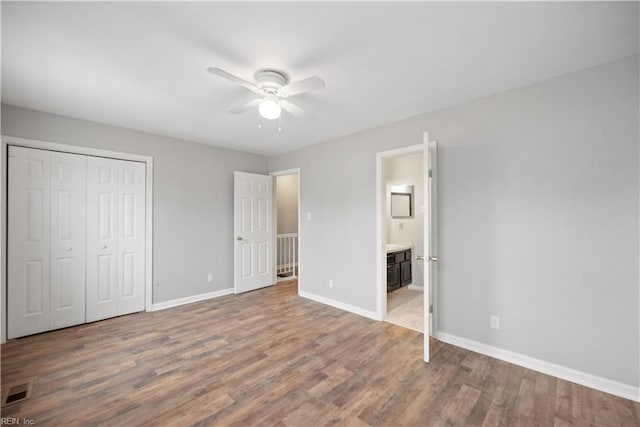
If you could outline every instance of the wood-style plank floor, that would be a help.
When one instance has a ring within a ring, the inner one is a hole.
[[[27,417],[38,425],[175,426],[202,425],[319,426],[544,425],[640,426],[640,404],[577,385],[443,343],[432,341],[432,361],[428,365],[421,362],[422,334],[384,322],[378,322],[297,297],[295,281],[237,296],[229,296],[152,313],[141,313],[19,339],[2,345],[1,383],[34,379],[31,399],[2,408],[2,417]]]

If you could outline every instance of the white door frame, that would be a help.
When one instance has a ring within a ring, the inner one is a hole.
[[[2,216],[2,223],[0,226],[0,249],[0,324],[0,344],[4,344],[6,341],[6,306],[6,277],[4,269],[5,257],[5,246],[8,245],[5,235],[6,218],[8,216],[7,205],[4,192],[4,189],[7,184],[3,179],[7,177],[5,170],[5,164],[8,160],[8,154],[6,146],[3,146],[1,154],[2,158],[0,162],[0,204],[3,200],[5,204],[5,213],[6,217]]]
[[[1,139],[4,146],[16,146],[85,155],[141,162],[146,164],[146,215],[145,222],[146,227],[145,234],[145,311],[152,311],[153,271],[153,157],[143,155],[64,144],[2,135]],[[6,337],[6,314],[3,307],[1,313],[3,337]],[[6,289],[6,276],[1,275],[3,294]],[[2,170],[6,170],[8,160],[6,155],[2,162]],[[2,252],[6,257],[7,245],[6,238],[3,242]],[[4,209],[6,214],[8,207],[8,201],[3,193]]]
[[[273,201],[272,205],[273,213],[273,228],[275,232],[273,239],[273,248],[274,254],[277,254],[277,192],[276,177],[286,175],[297,174],[298,178],[297,197],[297,205],[298,227],[297,231],[298,237],[297,257],[298,279],[298,294],[300,294],[301,286],[302,259],[301,255],[301,198],[301,167],[271,172],[268,174],[273,177],[274,182]],[[277,275],[276,271],[277,263],[277,255],[275,255],[273,263],[274,284],[277,282]]]
[[[430,279],[430,292],[431,314],[427,309],[426,314],[425,321],[429,321],[429,331],[431,336],[435,337],[438,330],[438,308],[437,304],[439,289],[439,283],[438,276],[439,272],[438,261],[438,221],[437,188],[438,184],[437,159],[438,140],[433,141],[425,141],[425,145],[426,149],[425,153],[426,175],[425,179],[429,185],[429,198],[426,203],[428,203],[428,215],[430,215],[430,219],[426,225],[429,227],[429,240],[425,256],[425,263],[428,263]],[[435,152],[431,151],[435,148]]]
[[[423,143],[376,153],[376,261],[377,267],[376,271],[377,307],[376,313],[379,320],[385,320],[387,311],[386,302],[386,231],[385,222],[386,212],[385,195],[386,189],[383,180],[383,161],[388,158],[394,157],[399,155],[419,152],[423,152],[424,190],[423,198],[424,203],[428,203],[428,133],[425,131]],[[429,301],[429,280],[424,281],[425,288],[423,293],[424,297],[424,347],[425,361],[428,362],[429,348],[429,305],[434,303]],[[424,275],[426,279],[429,274],[428,257],[429,238],[428,233],[428,210],[426,205],[423,213],[425,222],[424,233],[425,261]]]

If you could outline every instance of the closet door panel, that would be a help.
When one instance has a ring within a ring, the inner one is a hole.
[[[85,298],[86,231],[86,156],[72,154],[52,152],[50,156],[51,180],[51,222],[50,291],[51,329],[85,323]]]
[[[50,152],[11,146],[8,150],[8,223],[7,297],[8,301],[7,320],[7,335],[9,339],[45,331],[50,328],[49,288],[50,264]]]
[[[86,300],[87,322],[90,322],[116,316],[118,312],[118,298],[117,294],[118,272],[118,221],[119,203],[118,192],[120,171],[115,160],[95,157],[87,157],[87,273]]]
[[[119,262],[118,311],[119,315],[142,311],[145,307],[145,176],[145,166],[142,162],[118,161],[118,165],[120,169],[119,204],[120,208],[119,223],[119,237],[118,258]]]
[[[8,300],[8,339],[144,310],[145,306],[145,246],[146,172],[144,163],[125,161],[18,147],[9,147],[8,246],[7,296]]]

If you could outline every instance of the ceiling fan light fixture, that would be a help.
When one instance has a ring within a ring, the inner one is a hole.
[[[283,109],[294,117],[307,119],[313,116],[289,100],[289,98],[325,88],[325,82],[317,76],[313,76],[294,82],[290,82],[288,76],[283,72],[271,69],[258,70],[255,75],[255,83],[249,82],[226,71],[216,67],[210,67],[206,69],[211,73],[231,82],[242,86],[258,95],[249,101],[230,109],[231,114],[240,114],[258,106],[259,117],[269,120],[274,120],[280,118]]]
[[[279,118],[281,114],[281,107],[274,99],[265,98],[259,105],[258,110],[260,115],[264,118],[268,120],[273,120]]]

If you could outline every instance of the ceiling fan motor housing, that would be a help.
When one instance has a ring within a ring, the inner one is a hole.
[[[287,75],[284,73],[279,71],[268,69],[264,69],[256,72],[255,76],[256,82],[256,86],[261,89],[271,92],[271,91],[275,92],[279,89],[287,84],[289,80]]]

